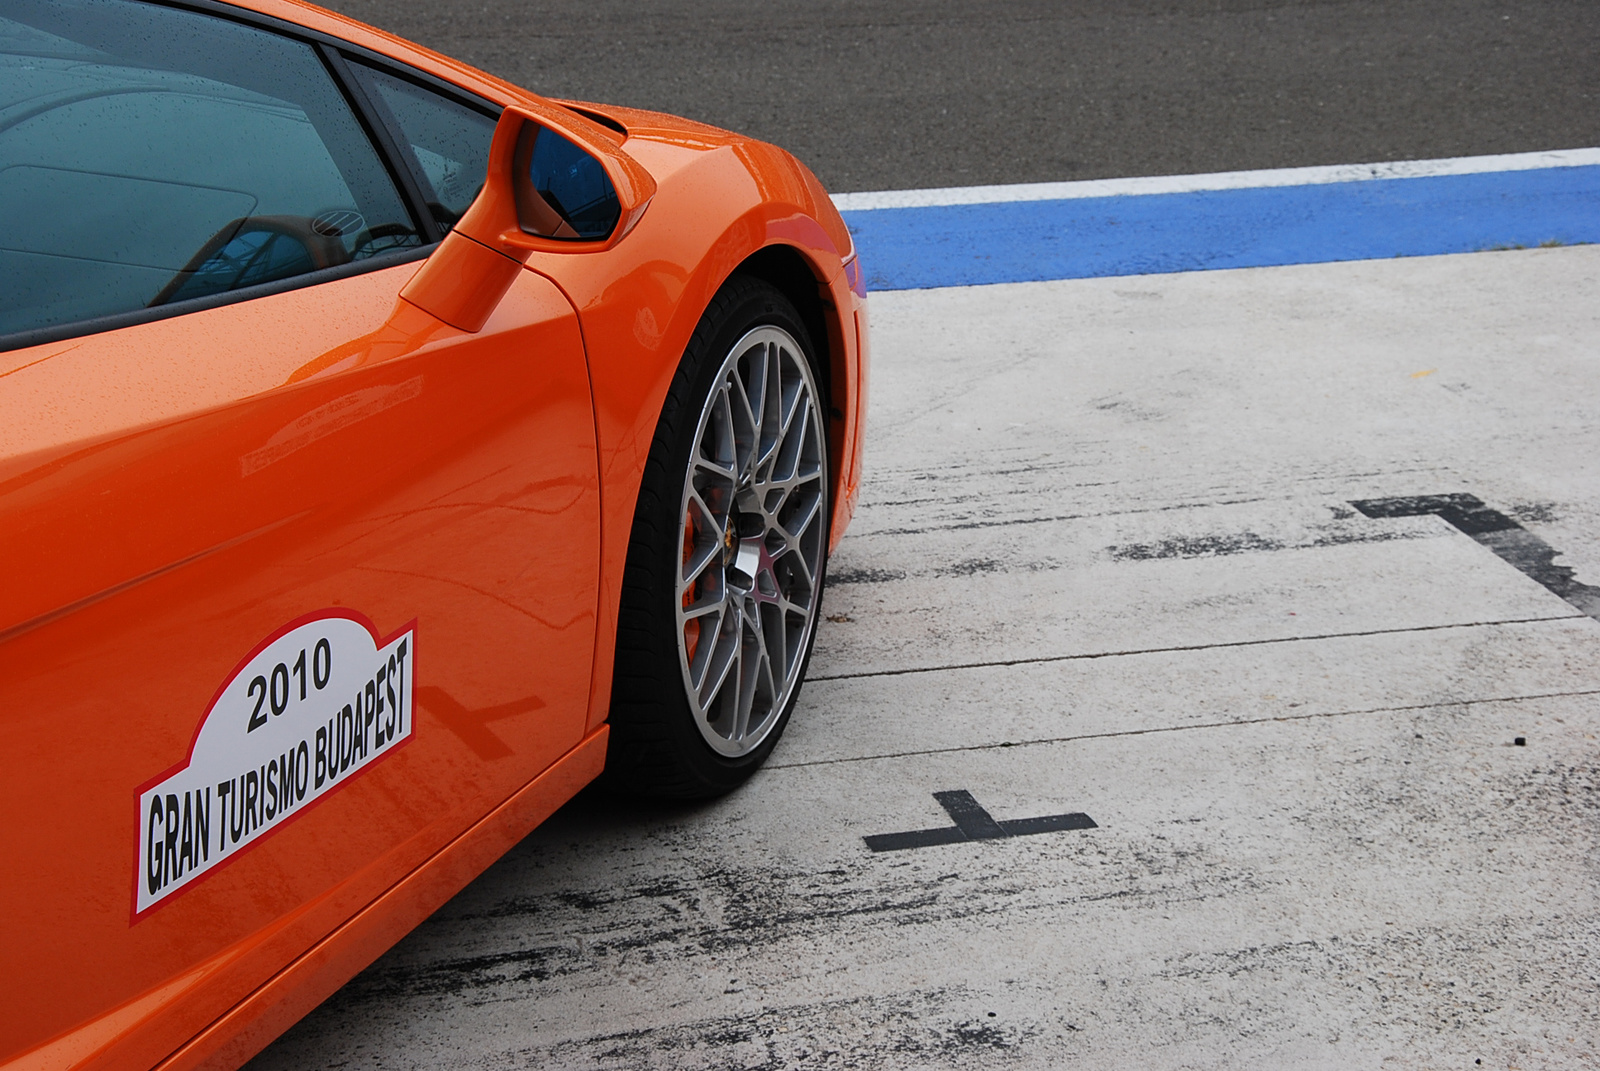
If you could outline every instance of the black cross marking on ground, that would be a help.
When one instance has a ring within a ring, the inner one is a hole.
[[[965,789],[932,793],[954,821],[955,826],[867,836],[862,838],[873,852],[881,852],[1069,830],[1097,828],[1097,824],[1085,813],[1072,813],[996,821]]]
[[[1351,501],[1351,505],[1370,519],[1436,514],[1440,517],[1588,616],[1600,620],[1600,588],[1578,582],[1571,567],[1556,565],[1552,561],[1560,552],[1507,516],[1489,507],[1471,494],[1448,494]]]

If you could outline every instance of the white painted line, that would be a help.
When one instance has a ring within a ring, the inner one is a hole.
[[[1538,152],[1414,161],[1259,170],[1205,174],[852,193],[836,194],[832,198],[838,210],[847,211],[1159,194],[1338,183],[1379,179],[1417,178],[1600,165],[1600,147]]]

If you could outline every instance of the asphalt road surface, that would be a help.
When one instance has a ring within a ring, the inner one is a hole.
[[[542,93],[673,112],[771,140],[798,154],[834,192],[1187,173],[1519,152],[1600,144],[1600,5],[1590,0],[1236,0],[972,3],[968,0],[551,0],[536,4],[507,0],[333,0],[329,6],[439,50]]]

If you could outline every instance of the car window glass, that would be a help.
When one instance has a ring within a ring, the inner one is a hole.
[[[230,20],[127,0],[8,0],[0,12],[0,335],[225,292],[422,244],[391,177],[312,46]]]
[[[412,155],[411,165],[416,179],[437,221],[447,228],[454,225],[475,198],[485,180],[489,150],[497,119],[390,73],[360,64],[350,66],[380,111],[384,111]]]

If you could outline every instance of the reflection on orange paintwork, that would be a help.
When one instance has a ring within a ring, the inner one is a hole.
[[[481,759],[497,759],[511,756],[515,752],[488,727],[491,722],[528,713],[546,707],[545,702],[535,695],[490,707],[470,710],[438,686],[424,686],[417,691],[417,699],[431,711],[444,727],[453,733]]]
[[[374,330],[330,349],[294,369],[283,382],[286,387],[319,375],[334,374],[375,362],[400,357],[421,347],[435,337],[449,332],[449,327],[406,301],[397,301],[382,325]]]

